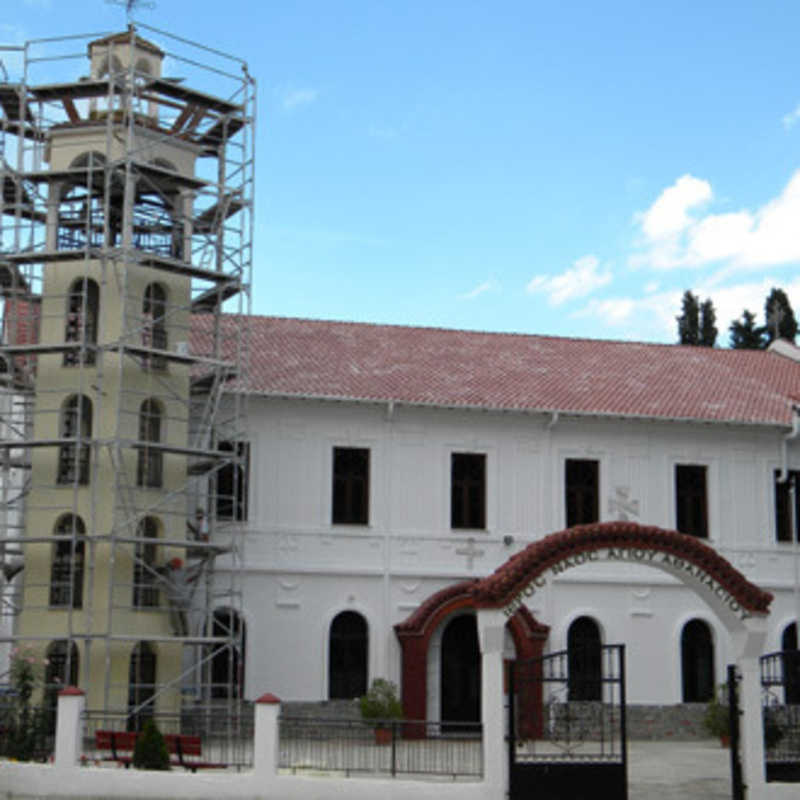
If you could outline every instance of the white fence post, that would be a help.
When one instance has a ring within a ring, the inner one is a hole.
[[[508,761],[504,734],[503,677],[503,654],[506,617],[501,610],[491,609],[479,609],[477,614],[479,639],[481,654],[482,684],[482,715],[484,768],[483,772],[487,798],[501,798],[505,796],[508,788]]]
[[[63,689],[58,693],[55,745],[55,765],[59,767],[69,767],[77,765],[82,753],[82,727],[81,720],[84,708],[85,696],[84,692],[79,688],[70,686]]]
[[[265,777],[274,777],[277,773],[279,758],[279,728],[278,719],[280,711],[280,699],[271,693],[267,693],[255,700],[254,760],[254,771],[259,775]]]

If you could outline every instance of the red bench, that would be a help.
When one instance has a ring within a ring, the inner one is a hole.
[[[170,763],[174,766],[180,766],[193,772],[198,769],[225,768],[228,764],[204,761],[200,758],[202,754],[202,741],[200,736],[180,734],[165,734],[164,737],[170,758]],[[138,732],[132,732],[105,730],[96,730],[95,735],[96,749],[103,751],[110,751],[111,755],[102,760],[111,760],[124,764],[127,769],[132,762]]]

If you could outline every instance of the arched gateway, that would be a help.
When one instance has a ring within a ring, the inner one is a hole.
[[[694,537],[665,529],[626,522],[606,522],[579,526],[552,534],[529,545],[484,579],[463,583],[434,595],[405,622],[396,628],[403,650],[404,693],[417,691],[416,707],[420,706],[419,687],[424,684],[425,661],[412,656],[409,640],[415,638],[420,649],[426,636],[430,638],[434,620],[442,621],[446,617],[450,603],[456,601],[477,611],[481,657],[482,713],[484,728],[484,768],[487,781],[501,792],[508,786],[508,759],[505,755],[502,702],[504,679],[503,655],[506,625],[513,631],[521,626],[539,633],[535,649],[540,650],[547,629],[535,621],[526,606],[526,600],[541,592],[555,577],[582,565],[602,561],[646,565],[673,575],[707,603],[730,633],[742,679],[740,693],[744,719],[742,745],[744,779],[751,787],[763,783],[763,744],[761,732],[760,683],[758,658],[762,651],[766,633],[765,621],[773,595],[760,589],[708,545]]]

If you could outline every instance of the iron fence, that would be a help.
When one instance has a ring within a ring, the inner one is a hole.
[[[474,723],[415,721],[366,721],[350,719],[324,719],[281,715],[280,720],[279,767],[292,773],[333,773],[346,776],[369,774],[397,777],[438,776],[454,780],[472,780],[483,776],[483,751],[481,726]]]
[[[772,653],[761,657],[761,669],[764,745],[767,781],[800,782],[800,651],[794,650]]]
[[[110,757],[110,750],[97,748],[96,732],[101,730],[119,732],[141,730],[147,720],[152,719],[162,734],[177,734],[200,738],[201,753],[186,756],[185,760],[190,767],[192,763],[247,770],[253,766],[254,720],[252,706],[248,705],[233,713],[229,709],[195,708],[175,713],[154,713],[143,710],[136,714],[118,713],[88,710],[84,712],[83,725],[83,753],[89,761],[101,761]]]

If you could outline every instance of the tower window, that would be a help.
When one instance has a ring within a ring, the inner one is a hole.
[[[60,438],[74,441],[62,443],[59,449],[57,484],[68,484],[76,482],[82,486],[89,483],[90,445],[84,440],[92,438],[92,403],[86,395],[72,395],[65,400],[61,410],[60,429]]]
[[[142,347],[151,350],[168,350],[168,337],[166,323],[166,293],[163,287],[157,283],[147,285],[143,296],[141,337]],[[166,359],[162,356],[149,353],[143,357],[143,366],[159,370],[166,368]]]
[[[81,278],[73,282],[68,292],[64,340],[66,344],[75,343],[87,348],[83,350],[77,349],[64,352],[63,366],[74,366],[82,363],[90,365],[95,363],[96,355],[94,348],[97,342],[97,330],[99,291],[97,283],[93,280],[86,278]]]
[[[58,519],[53,532],[55,537],[52,554],[50,581],[49,604],[54,607],[82,608],[85,549],[85,527],[81,518],[71,514],[65,514]]]
[[[137,485],[148,488],[158,488],[162,486],[163,480],[163,451],[149,447],[150,444],[160,443],[162,433],[161,429],[162,411],[160,403],[156,399],[148,398],[141,404],[139,418],[139,444],[137,463]]]

